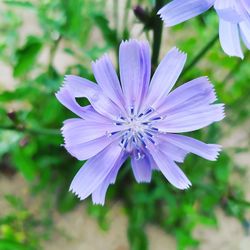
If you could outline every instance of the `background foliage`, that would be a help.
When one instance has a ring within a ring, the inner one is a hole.
[[[90,67],[92,62],[105,52],[113,54],[116,65],[115,57],[120,41],[134,36],[131,31],[135,25],[140,25],[139,39],[146,35],[154,46],[157,42],[160,49],[160,30],[159,21],[155,15],[155,1],[126,1],[82,0],[58,0],[24,1],[4,0],[0,9],[0,57],[2,62],[10,67],[16,83],[15,87],[8,90],[0,85],[0,161],[2,174],[8,174],[10,170],[21,173],[30,185],[32,194],[39,195],[42,191],[47,194],[43,197],[44,203],[49,204],[46,209],[47,213],[56,207],[61,212],[69,212],[80,202],[67,190],[71,181],[81,164],[71,157],[60,145],[62,141],[59,129],[63,121],[73,115],[60,105],[54,95],[61,84],[65,74],[74,74],[93,79]],[[149,223],[153,223],[175,236],[178,243],[178,249],[185,249],[189,246],[197,247],[199,243],[192,235],[193,229],[199,224],[210,226],[216,226],[215,208],[219,206],[227,213],[238,218],[246,226],[245,212],[249,205],[245,198],[240,185],[230,182],[230,176],[244,174],[243,168],[235,165],[234,155],[250,148],[232,148],[224,150],[217,162],[209,162],[192,155],[188,156],[182,167],[193,183],[192,189],[184,192],[175,189],[168,184],[162,175],[155,173],[151,184],[136,184],[130,169],[129,162],[125,163],[118,177],[117,183],[108,190],[106,207],[94,206],[89,201],[88,208],[91,215],[96,217],[103,229],[108,229],[108,222],[105,216],[114,200],[121,200],[126,209],[129,222],[128,229],[128,237],[132,250],[146,250],[148,243],[144,228]],[[215,85],[220,101],[227,104],[227,117],[225,121],[194,133],[193,136],[211,143],[220,141],[234,128],[241,125],[249,117],[250,71],[248,70],[249,56],[247,51],[245,61],[234,58],[230,58],[223,53],[217,40],[217,19],[214,13],[211,11],[204,15],[169,30],[164,29],[164,34],[168,32],[167,39],[168,45],[164,36],[161,48],[164,53],[173,45],[188,53],[189,59],[187,69],[180,79],[179,84],[202,75],[208,75]],[[53,224],[50,217],[35,218],[23,204],[19,197],[5,196],[15,209],[6,216],[0,219],[0,249],[40,249],[40,241],[47,238]],[[21,12],[32,12],[38,18],[39,32],[22,33],[23,19]],[[55,63],[55,57],[60,53],[64,53],[71,59],[65,63],[66,67],[60,69]],[[131,9],[137,5],[141,6],[133,16]],[[121,15],[120,8],[121,1],[125,7]],[[41,55],[46,53],[46,59],[41,60]],[[156,1],[163,4],[168,1]],[[154,47],[153,53],[158,49]]]

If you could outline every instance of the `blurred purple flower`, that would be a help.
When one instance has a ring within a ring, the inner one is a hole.
[[[231,56],[237,56],[243,58],[243,53],[241,48],[240,39],[240,35],[247,48],[250,49],[250,0],[174,0],[163,7],[158,13],[163,20],[166,26],[173,26],[196,16],[206,11],[213,6],[215,9],[219,17],[219,32],[221,45],[225,53]]]
[[[92,201],[97,204],[104,204],[106,191],[109,185],[114,183],[119,169],[127,158],[131,158],[132,169],[137,182],[150,182],[152,170],[160,170],[171,184],[180,189],[187,189],[192,184],[175,162],[183,162],[186,155],[190,152],[209,160],[216,160],[220,149],[220,145],[208,144],[177,133],[188,132],[200,129],[214,122],[219,121],[224,118],[224,109],[222,104],[212,104],[216,99],[215,91],[207,77],[198,78],[187,83],[170,92],[179,76],[186,61],[186,55],[174,47],[164,58],[150,81],[151,67],[149,46],[147,42],[129,41],[121,42],[119,53],[120,76],[121,84],[110,60],[107,55],[93,63],[93,71],[98,85],[86,79],[71,75],[65,77],[64,84],[56,95],[59,101],[66,107],[80,117],[66,120],[62,129],[66,149],[79,160],[88,160],[75,176],[69,189],[82,200],[92,194]],[[80,97],[89,99],[90,105],[82,107],[75,100]]]

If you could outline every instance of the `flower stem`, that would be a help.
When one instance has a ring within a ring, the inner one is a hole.
[[[131,5],[131,0],[127,0],[126,2],[124,14],[123,19],[123,34],[128,28],[128,24],[129,12]]]
[[[184,69],[181,76],[183,78],[185,74],[197,64],[203,57],[214,45],[217,41],[219,37],[219,35],[217,32],[216,35],[212,37],[213,38],[209,41],[208,42],[198,53]]]
[[[58,48],[59,44],[63,37],[61,36],[63,35],[59,35],[59,36],[53,43],[53,44],[50,49],[50,53],[48,67],[48,71],[50,74],[51,70],[52,68],[53,70],[53,62]]]
[[[155,69],[157,65],[160,51],[161,43],[162,36],[163,22],[157,14],[158,10],[164,5],[164,1],[162,0],[156,0],[156,2],[154,10],[154,14],[155,16],[153,24],[153,42],[152,63],[153,69]]]
[[[116,32],[118,32],[119,26],[118,10],[119,9],[118,5],[118,1],[117,0],[113,0],[113,16],[115,24],[115,28]]]

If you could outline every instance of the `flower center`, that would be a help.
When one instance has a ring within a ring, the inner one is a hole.
[[[155,122],[162,119],[162,117],[158,116],[152,108],[150,108],[139,114],[134,114],[134,108],[130,108],[130,113],[125,117],[120,116],[114,124],[118,126],[121,126],[120,135],[121,140],[119,145],[126,151],[130,152],[141,149],[146,147],[146,142],[150,142],[156,145],[155,138],[159,131],[154,125]]]

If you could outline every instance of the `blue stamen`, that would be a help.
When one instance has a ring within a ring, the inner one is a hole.
[[[130,112],[133,116],[134,112],[134,107],[131,107],[130,110]]]
[[[159,129],[154,127],[149,128],[154,131],[159,131]]]
[[[143,136],[139,131],[138,133],[138,134],[141,139],[145,138]]]
[[[154,140],[150,137],[148,137],[148,138],[151,143],[156,144]]]
[[[125,139],[124,136],[121,141],[121,144],[123,144]]]
[[[148,108],[144,113],[144,115],[147,115],[153,112],[154,110],[152,108]]]
[[[154,136],[150,133],[145,131],[145,134],[149,136],[149,137],[153,137]]]
[[[140,139],[142,140],[140,140],[144,147],[146,147],[146,145],[144,141],[145,140]]]
[[[125,149],[126,149],[126,148],[128,144],[128,139],[126,139],[125,143],[123,145]]]
[[[160,115],[159,117],[155,117],[150,119],[150,120],[155,121],[157,120],[161,120],[162,118]]]

